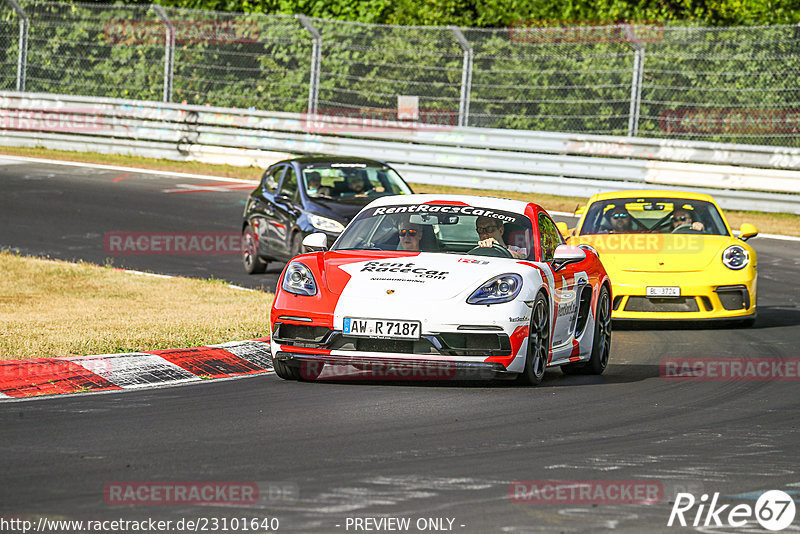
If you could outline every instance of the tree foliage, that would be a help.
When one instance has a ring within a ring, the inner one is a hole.
[[[795,81],[800,73],[800,25],[719,28],[728,23],[767,24],[798,16],[800,7],[787,2],[775,6],[764,0],[673,0],[626,2],[620,0],[576,1],[485,0],[480,6],[468,0],[396,0],[368,0],[355,4],[335,4],[321,0],[282,0],[231,2],[224,0],[170,0],[165,12],[177,28],[171,102],[301,113],[308,109],[313,45],[311,34],[296,17],[280,13],[308,13],[321,36],[318,110],[326,115],[395,120],[400,96],[417,96],[422,122],[450,126],[458,124],[465,52],[448,24],[459,25],[472,51],[468,126],[623,135],[628,133],[637,49],[643,64],[638,136],[686,138],[763,144],[800,145],[800,88]],[[72,4],[21,0],[31,19],[26,91],[161,100],[165,89],[165,28],[150,4]],[[18,18],[0,2],[0,89],[13,90],[16,79]],[[643,35],[628,35],[634,26],[597,26],[606,19],[647,21]],[[252,13],[195,11],[186,8],[247,9]],[[577,20],[589,25],[579,29],[560,27]]]
[[[790,24],[800,22],[800,0],[538,0],[534,2],[527,0],[367,0],[356,2],[344,2],[340,0],[157,0],[162,4],[176,7],[257,13],[303,14],[315,17],[363,22],[408,25],[453,25],[483,27],[504,27],[526,21],[549,24],[585,22],[600,23],[612,23],[622,21],[656,21],[666,23],[683,23],[722,26]]]

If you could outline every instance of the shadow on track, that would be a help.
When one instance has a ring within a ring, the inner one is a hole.
[[[769,306],[759,306],[758,311],[758,316],[752,326],[743,326],[742,320],[649,320],[645,321],[627,320],[622,321],[618,320],[613,320],[613,329],[620,331],[661,331],[710,330],[737,330],[746,331],[754,329],[800,326],[800,309],[791,307]]]
[[[536,390],[544,388],[605,385],[631,383],[653,378],[659,378],[659,365],[617,364],[611,363],[604,375],[566,375],[558,369],[548,369],[542,382],[534,387],[517,384],[513,379],[435,380],[419,380],[363,379],[353,376],[346,379],[338,378],[327,378],[314,380],[306,383],[330,384],[360,386],[372,386],[379,385],[383,386],[404,387],[479,388],[483,389],[492,388],[515,388]]]

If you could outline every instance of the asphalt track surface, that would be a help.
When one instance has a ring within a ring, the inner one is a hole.
[[[762,491],[781,488],[798,500],[800,493],[800,396],[797,381],[672,381],[659,376],[659,362],[670,357],[796,358],[800,339],[797,275],[800,270],[799,244],[758,238],[751,241],[759,254],[759,317],[754,328],[743,329],[693,324],[617,328],[613,333],[611,363],[603,377],[567,377],[554,369],[537,388],[525,388],[503,383],[289,383],[270,375],[166,388],[0,402],[0,518],[100,520],[278,518],[284,532],[414,532],[513,533],[554,532],[765,532],[752,519],[745,528],[667,528],[675,493],[688,490],[695,498],[720,492],[719,502],[753,504]],[[115,266],[199,277],[213,276],[251,287],[273,289],[280,264],[258,277],[244,276],[237,256],[109,255],[102,236],[115,231],[212,232],[237,230],[247,189],[169,194],[179,183],[185,189],[209,184],[158,176],[29,163],[0,166],[0,246],[17,248],[23,253],[103,263],[111,256]],[[113,505],[104,500],[104,487],[119,482],[181,482],[218,481],[256,483],[261,488],[257,502],[243,505]],[[656,504],[554,502],[515,502],[509,497],[513,481],[581,481],[650,481],[664,489]],[[409,530],[383,528],[355,529],[354,518],[396,518],[410,519]],[[447,528],[427,529],[418,519],[437,518]],[[690,525],[697,511],[696,506],[685,514]],[[799,517],[787,531],[800,531]]]

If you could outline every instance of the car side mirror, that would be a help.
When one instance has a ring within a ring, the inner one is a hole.
[[[741,226],[738,238],[744,241],[749,239],[758,235],[758,229],[754,225],[747,223],[743,223]]]
[[[567,224],[563,222],[558,222],[557,221],[556,226],[562,236],[566,239],[570,237],[571,237],[571,233],[569,229]]]
[[[313,233],[305,237],[302,242],[302,245],[306,248],[313,251],[324,251],[328,249],[327,243],[328,237],[325,233],[317,232],[318,233]]]
[[[567,265],[574,263],[578,263],[582,261],[586,258],[586,252],[582,249],[576,246],[568,245],[559,245],[554,252],[554,257],[552,261],[554,271],[558,271]]]

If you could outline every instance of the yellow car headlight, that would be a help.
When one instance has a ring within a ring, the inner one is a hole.
[[[743,247],[739,245],[732,245],[725,249],[721,258],[724,265],[731,270],[740,270],[744,268],[748,265],[750,260],[748,251]]]

